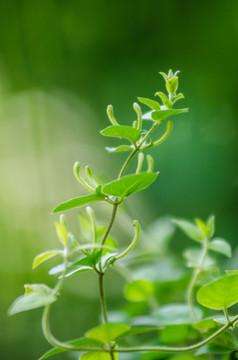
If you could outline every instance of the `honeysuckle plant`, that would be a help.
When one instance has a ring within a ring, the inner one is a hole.
[[[58,257],[60,263],[48,272],[58,278],[53,289],[44,284],[25,284],[25,294],[16,299],[9,308],[10,315],[43,306],[42,327],[45,338],[53,347],[41,357],[42,360],[64,352],[72,352],[80,360],[157,359],[179,360],[208,359],[234,359],[238,344],[234,332],[238,319],[238,315],[230,312],[230,307],[238,302],[238,270],[227,270],[225,274],[219,269],[216,254],[231,258],[231,247],[224,239],[214,238],[215,226],[215,219],[212,215],[205,221],[198,218],[193,222],[177,219],[167,224],[166,237],[171,237],[175,226],[181,229],[197,246],[185,249],[183,254],[191,274],[184,269],[179,269],[170,254],[167,240],[156,250],[156,243],[162,224],[148,229],[148,241],[136,247],[136,252],[131,253],[140,238],[140,226],[138,220],[133,220],[134,236],[130,244],[121,250],[119,234],[117,241],[110,236],[118,208],[128,197],[147,188],[156,181],[159,173],[154,168],[154,161],[148,150],[159,145],[167,139],[173,127],[172,117],[188,112],[188,108],[173,107],[184,97],[182,93],[178,93],[178,71],[169,70],[168,74],[160,73],[165,81],[166,93],[159,91],[155,95],[160,100],[138,97],[139,102],[150,109],[145,113],[137,102],[133,104],[137,119],[130,125],[122,125],[116,120],[111,104],[106,110],[111,125],[100,131],[103,136],[123,139],[122,144],[116,147],[106,147],[109,153],[124,152],[128,154],[118,173],[118,177],[106,183],[98,183],[90,167],[86,166],[84,176],[78,162],[74,166],[74,175],[78,181],[89,193],[61,203],[53,209],[52,213],[60,213],[59,221],[55,222],[56,232],[60,245],[59,249],[48,250],[36,256],[33,262],[33,269],[54,257]],[[102,321],[98,325],[76,339],[63,342],[52,335],[49,318],[52,306],[59,298],[66,280],[72,276],[79,276],[85,272],[94,272],[98,279],[99,297]],[[104,287],[104,277],[110,267],[120,272],[125,279],[124,295],[128,302],[128,306],[117,311],[116,316],[107,308]],[[85,206],[87,212],[80,212],[80,219],[91,226],[82,227],[82,237],[85,241],[78,241],[69,229],[64,211]],[[111,218],[106,226],[99,226],[93,210],[88,204],[103,202],[111,209]],[[128,167],[132,159],[137,157],[137,164],[133,173],[128,173]],[[161,124],[166,122],[166,130],[161,136],[157,132]],[[169,278],[171,269],[174,273]]]

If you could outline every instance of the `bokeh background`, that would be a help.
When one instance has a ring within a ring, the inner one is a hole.
[[[0,0],[0,251],[1,255],[0,268],[0,358],[6,360],[20,359],[29,360],[36,359],[49,347],[42,335],[40,327],[41,309],[7,318],[6,311],[13,299],[23,293],[23,283],[47,281],[50,286],[55,281],[47,275],[47,265],[31,272],[32,259],[37,253],[57,245],[53,222],[58,218],[50,215],[52,208],[60,202],[83,193],[72,174],[73,162],[80,161],[84,166],[89,164],[98,175],[110,179],[116,174],[125,155],[107,154],[104,147],[113,143],[99,135],[99,131],[108,125],[105,110],[109,103],[113,104],[117,120],[123,124],[131,123],[134,117],[132,106],[137,96],[152,97],[155,92],[164,89],[164,82],[157,71],[180,70],[180,89],[185,95],[182,106],[191,108],[188,114],[174,119],[174,130],[167,142],[154,151],[155,165],[160,171],[159,179],[150,189],[132,199],[126,210],[130,218],[139,218],[144,229],[157,218],[167,215],[192,219],[197,216],[205,218],[212,213],[216,215],[216,233],[230,241],[234,248],[237,244],[238,192],[238,110],[237,106],[238,72],[238,4],[237,0],[195,1],[180,0],[152,1],[123,1],[93,0],[89,2],[77,0]],[[66,287],[66,292],[53,312],[53,330],[63,339],[77,336],[98,322],[97,283],[90,277],[91,287],[85,285],[89,280],[72,281]],[[120,303],[120,281],[108,281],[108,303],[114,308]],[[177,233],[171,247],[181,250],[185,239]],[[70,224],[77,234],[77,210],[69,213]],[[125,233],[130,232],[131,221],[121,212]],[[100,217],[109,216],[109,210],[100,207],[95,208]]]

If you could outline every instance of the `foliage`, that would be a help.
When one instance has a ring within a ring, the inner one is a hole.
[[[43,355],[42,360],[66,351],[80,352],[80,360],[105,359],[118,360],[122,353],[126,353],[129,359],[134,359],[134,353],[138,353],[136,358],[143,360],[160,358],[172,360],[181,359],[208,359],[207,355],[220,354],[225,359],[237,349],[237,341],[232,332],[238,320],[238,316],[230,316],[227,309],[238,302],[238,276],[236,271],[227,271],[226,275],[220,276],[214,253],[231,258],[231,249],[229,244],[221,238],[213,238],[215,231],[215,219],[212,215],[205,221],[198,218],[193,222],[176,218],[173,223],[198,245],[184,250],[184,255],[188,269],[192,268],[192,276],[174,270],[169,281],[163,281],[156,267],[159,259],[162,264],[167,258],[165,252],[167,244],[164,240],[159,245],[159,251],[154,251],[155,245],[150,242],[157,238],[157,229],[149,229],[150,239],[146,245],[137,250],[137,256],[126,257],[137,243],[140,235],[140,227],[138,221],[134,221],[134,237],[126,249],[118,250],[116,243],[109,235],[116,217],[118,206],[124,202],[126,198],[150,186],[157,178],[158,172],[154,171],[154,162],[151,155],[146,155],[147,169],[143,171],[144,156],[143,152],[148,149],[160,145],[169,135],[172,129],[172,121],[167,118],[187,112],[189,109],[174,109],[174,104],[185,96],[181,93],[177,95],[178,83],[178,71],[174,73],[170,69],[168,74],[161,73],[165,81],[167,93],[156,92],[161,102],[139,96],[139,101],[151,109],[144,116],[138,103],[132,104],[138,118],[129,126],[120,125],[115,118],[112,106],[108,105],[107,112],[111,125],[100,132],[104,136],[123,139],[123,144],[115,148],[106,148],[110,152],[130,152],[121,168],[118,177],[105,184],[98,183],[87,165],[85,169],[86,180],[81,176],[79,163],[74,164],[74,174],[79,183],[91,193],[61,203],[52,212],[57,213],[101,201],[108,204],[112,209],[111,218],[103,233],[98,226],[93,209],[87,206],[86,210],[91,227],[83,234],[86,240],[84,244],[78,242],[69,230],[65,215],[60,215],[59,222],[55,222],[57,235],[62,248],[46,251],[36,256],[33,262],[33,269],[56,256],[61,258],[60,264],[50,270],[50,274],[57,275],[58,281],[53,289],[43,284],[25,284],[25,295],[18,297],[9,308],[9,315],[39,307],[44,307],[42,322],[43,333],[53,348]],[[89,270],[98,277],[102,322],[96,327],[87,331],[84,337],[64,342],[57,340],[51,333],[49,322],[51,306],[59,297],[66,278],[84,273]],[[113,314],[107,311],[103,282],[105,274],[110,267],[121,273],[127,272],[124,294],[129,304],[117,313],[117,321],[112,320]],[[152,136],[157,128],[167,120],[166,132],[156,140]],[[138,154],[137,166],[133,174],[124,175],[131,161]],[[184,280],[187,284],[186,303],[181,295],[176,299],[178,289],[184,289]],[[224,314],[210,314],[208,309],[222,310]],[[160,298],[165,299],[160,293],[168,295],[168,302],[159,304]],[[196,305],[195,303],[195,291],[199,287]],[[162,273],[167,271],[166,266],[162,266]],[[139,346],[141,338],[144,344]],[[148,264],[143,263],[145,257]]]

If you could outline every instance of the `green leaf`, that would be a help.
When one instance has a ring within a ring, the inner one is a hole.
[[[186,324],[180,324],[178,325],[170,325],[165,327],[160,333],[160,339],[162,343],[170,345],[171,344],[178,344],[188,339],[188,337],[192,335],[194,331],[191,327]]]
[[[186,220],[182,220],[176,219],[172,221],[189,237],[194,240],[199,241],[203,241],[205,240],[205,236],[204,235],[199,228],[190,222]]]
[[[123,198],[124,197],[128,196],[136,192],[138,192],[144,189],[154,182],[158,175],[158,173],[139,173],[141,174],[129,175],[125,176],[118,180],[115,180],[103,186],[103,192],[109,195],[110,195]]]
[[[55,222],[56,230],[56,231],[58,238],[63,245],[67,245],[68,243],[68,238],[67,234],[68,234],[66,227],[61,223],[59,222]]]
[[[90,330],[84,335],[88,338],[89,338],[101,341],[107,343],[108,343],[113,340],[130,330],[130,328],[128,325],[121,323],[106,323],[108,324],[101,325]]]
[[[77,261],[72,264],[73,266],[84,265],[93,267],[94,266],[99,262],[102,256],[102,250],[100,250],[93,254],[87,256]]]
[[[32,268],[34,269],[42,263],[51,258],[55,256],[56,255],[60,254],[63,252],[60,250],[51,250],[40,253],[34,259]]]
[[[130,151],[133,150],[133,146],[131,145],[132,146],[126,145],[120,145],[122,146],[114,147],[106,147],[106,150],[109,152],[122,152],[130,150]]]
[[[238,270],[226,270],[225,272],[229,275],[238,275]]]
[[[95,194],[89,194],[91,195],[82,196],[75,198],[69,200],[58,205],[52,212],[53,213],[55,213],[68,210],[73,208],[80,207],[93,202],[103,201],[104,200],[102,196]]]
[[[215,229],[215,216],[211,215],[208,219],[206,225],[208,233],[208,237],[210,238],[214,235]]]
[[[181,99],[184,99],[184,95],[181,93],[179,94],[175,97],[173,99],[173,104],[176,104],[174,103]]]
[[[146,300],[147,298],[153,294],[154,288],[153,284],[150,282],[143,280],[136,280],[127,284],[126,285],[124,290],[124,294],[127,299],[134,302]]]
[[[80,360],[111,360],[111,355],[109,353],[105,352],[88,352],[84,354],[80,357]]]
[[[147,333],[150,332],[154,332],[159,330],[158,326],[146,325],[136,325],[138,326],[133,326],[129,331],[123,334],[116,338],[117,343],[118,342],[125,338],[129,337],[130,336]]]
[[[193,325],[194,328],[199,330],[202,331],[206,331],[211,329],[215,327],[217,327],[217,323],[214,319],[210,318],[206,319],[204,319],[194,324]]]
[[[230,275],[221,278],[210,283],[200,288],[197,294],[197,299],[200,304],[206,307],[216,310],[221,310],[229,307],[234,304],[238,302],[238,275]]]
[[[192,324],[194,323],[194,319],[190,312],[189,307],[187,304],[169,304],[171,305],[167,305],[159,307],[154,313],[154,315],[157,320],[159,325],[162,326],[166,325],[185,324]],[[195,311],[198,319],[201,319],[202,315],[202,313],[200,309],[195,307]]]
[[[229,243],[222,239],[218,238],[217,238],[212,241],[208,243],[208,248],[214,251],[218,252],[227,256],[227,257],[231,257],[232,256],[231,247]]]
[[[8,315],[12,315],[21,312],[26,311],[47,305],[56,301],[57,300],[56,296],[52,296],[52,289],[43,284],[27,284],[26,287],[26,293],[23,295],[19,297],[13,302],[8,311]]]
[[[162,92],[157,92],[155,95],[159,96],[161,99],[163,103],[166,107],[168,109],[172,107],[172,105],[171,101],[169,101],[168,97]]]
[[[201,257],[202,251],[201,249],[193,248],[187,248],[183,253],[183,255],[187,261],[187,266],[190,267],[201,268],[199,269],[207,270],[211,268],[215,263],[215,261],[208,255],[206,255],[206,257],[204,260],[202,266],[201,263]]]
[[[156,101],[146,98],[142,97],[138,97],[138,100],[142,103],[150,107],[151,109],[156,110],[160,110],[160,104]]]
[[[188,109],[171,109],[169,110],[161,110],[153,111],[151,115],[152,119],[160,122],[166,119],[171,116],[183,113],[188,112]]]
[[[99,132],[102,134],[102,135],[112,137],[126,138],[134,143],[138,140],[140,139],[141,135],[140,131],[138,129],[130,127],[131,126],[110,126]]]
[[[97,340],[86,338],[78,338],[80,339],[76,339],[66,342],[67,345],[69,345],[77,347],[81,347],[85,348],[90,347],[103,348],[103,343]],[[45,353],[39,360],[43,360],[51,357],[60,353],[62,353],[68,351],[61,348],[55,347]]]

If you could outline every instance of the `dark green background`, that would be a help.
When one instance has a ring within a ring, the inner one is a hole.
[[[0,159],[1,163],[0,188],[0,243],[1,327],[1,358],[5,360],[21,359],[28,360],[36,359],[48,346],[41,333],[40,326],[41,309],[7,318],[6,311],[12,300],[23,292],[23,284],[27,282],[41,282],[44,277],[50,286],[55,282],[46,276],[47,265],[31,273],[32,258],[39,252],[56,246],[53,222],[50,212],[57,203],[82,193],[72,174],[72,165],[76,161],[91,165],[96,173],[111,178],[117,173],[123,156],[116,154],[107,155],[103,147],[112,143],[99,135],[99,130],[109,124],[105,114],[106,105],[112,102],[119,123],[128,124],[134,119],[132,105],[137,96],[152,97],[155,92],[164,88],[164,82],[157,71],[180,70],[180,89],[186,98],[181,105],[191,108],[188,114],[174,119],[174,131],[166,143],[153,153],[156,167],[160,170],[159,180],[151,189],[133,199],[129,204],[128,211],[132,217],[140,219],[144,227],[158,217],[168,214],[173,216],[193,218],[197,216],[205,218],[213,212],[217,217],[217,235],[225,237],[235,248],[237,239],[238,161],[237,143],[238,137],[237,93],[238,83],[238,0],[164,1],[136,1],[24,0],[0,0]],[[57,335],[66,338],[77,336],[97,322],[98,307],[97,298],[97,285],[93,278],[87,278],[87,282],[93,281],[91,289],[82,289],[83,280],[78,284],[74,279],[66,288],[66,294],[55,308],[53,326]],[[113,281],[109,283],[109,302],[115,306],[121,290]],[[76,230],[76,212],[72,212],[69,219]],[[173,246],[179,249],[183,246],[174,240]],[[105,210],[98,208],[99,216]]]

